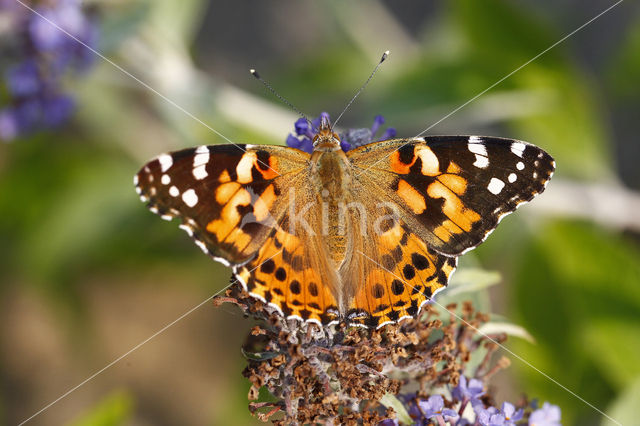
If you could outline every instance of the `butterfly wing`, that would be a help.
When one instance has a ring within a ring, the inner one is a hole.
[[[447,285],[449,277],[456,268],[457,258],[443,255],[430,248],[406,223],[402,217],[402,212],[395,211],[396,205],[365,198],[367,217],[376,219],[353,224],[352,229],[362,231],[362,237],[351,240],[351,255],[341,269],[347,298],[350,302],[347,320],[352,323],[369,327],[380,327],[391,322],[397,322],[405,318],[416,316],[422,306]]]
[[[378,181],[384,176],[391,189],[386,195],[388,200],[402,207],[407,224],[431,248],[445,255],[459,255],[481,243],[505,215],[511,213],[521,204],[530,200],[543,191],[555,168],[555,163],[552,157],[543,150],[531,144],[510,139],[470,136],[437,136],[407,140],[391,140],[367,145],[349,152],[348,157],[354,167],[354,175]]]
[[[178,216],[182,221],[181,228],[185,230],[206,253],[226,264],[240,264],[252,258],[270,235],[273,227],[285,212],[289,196],[288,189],[300,176],[300,172],[307,167],[309,155],[301,151],[279,146],[222,145],[192,148],[161,155],[144,166],[134,178],[137,192],[153,212],[168,220]]]
[[[288,212],[274,229],[272,234],[260,249],[256,257],[247,263],[234,268],[237,277],[252,295],[273,307],[282,315],[288,319],[295,318],[303,321],[327,324],[338,321],[339,316],[338,305],[334,295],[339,285],[339,281],[334,265],[330,264],[328,251],[322,235],[292,222]],[[309,223],[315,220],[312,212]]]
[[[353,189],[364,206],[369,220],[359,222],[359,214],[351,215],[351,233],[360,232],[362,238],[352,238],[351,255],[341,270],[344,281],[352,294],[349,319],[354,323],[375,327],[417,315],[421,306],[447,285],[450,276],[457,264],[457,256],[481,243],[496,226],[503,216],[515,210],[517,206],[542,192],[555,167],[553,159],[544,151],[532,145],[508,139],[459,136],[445,136],[405,140],[393,140],[370,144],[348,152],[347,156],[353,167]]]
[[[282,146],[217,145],[193,148],[162,155],[146,164],[134,178],[137,191],[153,212],[169,220],[176,216],[182,220],[181,226],[207,254],[227,265],[233,265],[235,275],[250,294],[273,307],[285,316],[326,323],[337,319],[337,307],[332,292],[338,285],[335,270],[328,265],[326,249],[320,237],[301,224],[290,220],[291,212],[296,215],[310,203],[311,192],[304,173],[309,163],[309,154]],[[316,218],[306,216],[306,220],[312,223]]]

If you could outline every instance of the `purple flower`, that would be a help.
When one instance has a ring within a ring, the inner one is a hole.
[[[56,127],[64,123],[72,114],[75,107],[75,103],[71,97],[64,95],[57,95],[42,101],[42,119],[44,124],[49,127]]]
[[[482,381],[474,378],[467,380],[466,376],[461,375],[459,379],[459,383],[452,391],[452,396],[456,399],[460,401],[469,400],[473,400],[477,399],[484,394],[484,387]]]
[[[429,419],[437,416],[441,416],[446,419],[454,419],[454,420],[458,418],[458,414],[455,410],[449,409],[444,407],[444,401],[442,395],[432,395],[426,400],[419,400],[417,404],[421,412],[425,419]]]
[[[41,88],[42,84],[36,62],[32,59],[29,59],[21,63],[10,66],[6,72],[5,78],[7,86],[12,95],[18,97],[35,95]]]
[[[44,6],[36,9],[39,15],[34,16],[29,25],[29,33],[36,48],[42,51],[55,51],[60,48],[77,42],[68,36],[68,34],[80,39],[84,39],[86,34],[90,32],[90,22],[81,10],[81,3],[77,0],[58,0],[50,5]],[[62,31],[56,27],[61,27]]]
[[[94,53],[76,41],[73,36],[89,46],[95,46],[98,33],[97,25],[83,12],[80,0],[50,0],[46,2],[37,2],[36,14],[22,7],[12,7],[4,0],[0,4],[2,12],[8,14],[12,23],[11,32],[7,34],[11,39],[7,46],[22,46],[22,50],[12,51],[10,57],[6,52],[0,51],[3,57],[12,58],[13,62],[7,61],[1,66],[0,75],[3,75],[8,95],[5,106],[0,117],[0,140],[9,140],[39,129],[56,127],[66,122],[73,113],[75,106],[73,98],[63,92],[62,79],[68,71],[84,71],[94,58]]]
[[[393,128],[387,128],[383,134],[378,138],[376,138],[376,134],[385,120],[382,115],[377,115],[374,119],[374,123],[370,129],[363,128],[355,129],[350,129],[341,135],[341,139],[343,146],[343,150],[345,151],[374,142],[386,140],[395,137],[397,131]]]
[[[485,408],[483,404],[478,400],[476,404],[473,404],[473,408],[476,415],[477,422],[483,426],[500,426],[504,425],[505,420],[504,416],[500,414],[498,409],[492,406]]]
[[[515,406],[508,402],[503,402],[501,409],[502,414],[505,416],[505,420],[511,423],[504,423],[507,424],[514,424],[518,421],[522,419],[524,414],[524,410],[520,409],[516,410]]]
[[[309,122],[304,118],[299,118],[294,124],[296,135],[301,136],[306,136],[310,138],[314,137],[313,136],[313,132],[311,131],[311,127]]]
[[[543,407],[532,412],[529,418],[529,426],[560,426],[561,415],[561,411],[559,407],[551,404],[547,402],[543,403]]]
[[[485,409],[484,405],[477,399],[473,407],[477,417],[477,422],[483,426],[515,426],[517,421],[521,420],[525,414],[523,409],[516,410],[514,405],[508,402],[504,402],[500,410],[492,406]]]
[[[379,423],[378,422],[378,426],[398,426],[399,424],[397,420],[395,419],[387,419],[385,420],[384,420]]]
[[[385,120],[381,115],[375,117],[373,126],[369,129],[364,128],[356,129],[349,129],[344,133],[340,135],[341,143],[341,149],[346,152],[354,148],[376,141],[385,140],[393,137],[397,134],[394,128],[387,128],[380,138],[374,139],[375,135]],[[313,153],[313,138],[318,131],[323,118],[329,120],[329,113],[323,112],[309,123],[305,118],[298,119],[294,124],[294,128],[295,134],[292,133],[287,136],[286,145],[309,153]]]

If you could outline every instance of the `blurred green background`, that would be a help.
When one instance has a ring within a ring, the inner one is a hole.
[[[0,145],[0,424],[16,425],[226,285],[231,272],[206,257],[175,224],[161,221],[141,204],[132,186],[132,176],[145,161],[164,151],[207,143],[225,143],[194,116],[235,142],[283,144],[297,115],[271,97],[247,72],[254,67],[301,110],[314,117],[324,110],[336,117],[386,49],[392,51],[389,60],[343,118],[342,127],[369,127],[375,114],[382,114],[401,136],[412,136],[433,124],[614,3],[601,1],[468,0],[436,1],[206,1],[199,0],[97,1],[86,2],[97,14],[101,34],[96,50],[193,115],[184,112],[101,58],[83,78],[69,78],[64,87],[77,99],[78,109],[72,121],[62,129],[37,133]],[[461,265],[500,271],[503,279],[476,299],[499,320],[523,326],[533,339],[509,338],[509,349],[616,420],[633,423],[640,390],[640,148],[637,131],[640,103],[640,7],[628,0],[429,130],[428,134],[473,134],[503,136],[530,141],[552,153],[559,168],[546,193],[505,220],[483,246],[465,257]],[[35,418],[30,424],[114,425],[257,424],[246,409],[248,384],[239,374],[245,365],[239,349],[252,323],[230,307],[213,308],[209,302]],[[564,424],[608,425],[597,411],[515,358],[510,369],[497,375],[494,382],[502,398],[515,402],[523,394],[561,406]]]

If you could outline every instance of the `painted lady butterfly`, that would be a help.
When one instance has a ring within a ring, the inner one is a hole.
[[[208,255],[230,267],[247,292],[284,316],[324,324],[342,321],[356,325],[376,327],[417,315],[423,305],[446,285],[457,264],[457,257],[481,243],[505,215],[543,191],[556,166],[551,156],[536,146],[516,140],[473,136],[438,136],[389,140],[365,145],[345,153],[327,119],[323,121],[314,139],[313,154],[282,146],[230,145],[202,146],[162,155],[146,164],[134,178],[137,191],[152,211],[167,219],[180,217],[182,227]]]

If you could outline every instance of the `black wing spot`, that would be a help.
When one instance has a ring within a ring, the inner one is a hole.
[[[414,278],[416,274],[414,267],[412,265],[406,264],[403,269],[403,273],[406,279],[410,280]]]
[[[297,294],[296,295],[301,293],[301,287],[300,282],[296,280],[292,280],[289,285],[290,290],[293,294]]]
[[[262,150],[260,150],[256,152],[257,161],[256,164],[261,170],[265,171],[269,170],[269,160],[270,156],[269,152]]]
[[[287,275],[285,269],[281,267],[276,270],[275,275],[276,279],[280,281],[284,281],[285,280]]]
[[[421,270],[427,269],[429,266],[429,262],[426,257],[418,253],[413,253],[411,256],[413,265],[414,265],[416,269]]]
[[[273,273],[275,269],[275,263],[271,258],[263,263],[262,264],[260,268],[261,272],[263,272],[269,274]]]
[[[393,321],[397,321],[399,317],[399,311],[392,311],[387,314],[387,315],[389,319]]]
[[[406,164],[410,164],[413,160],[415,155],[414,153],[415,147],[410,144],[406,144],[401,147],[398,150],[399,155],[399,159],[402,163]]]
[[[398,296],[404,293],[404,285],[400,280],[394,279],[391,285],[391,289],[394,295]]]

